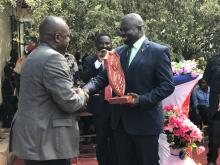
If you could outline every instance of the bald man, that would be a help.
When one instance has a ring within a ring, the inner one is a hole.
[[[134,12],[123,17],[121,21],[120,34],[124,41],[125,44],[115,49],[120,56],[120,60],[123,70],[125,76],[126,84],[125,94],[133,96],[133,100],[130,104],[118,105],[113,105],[111,116],[111,125],[114,134],[119,162],[119,165],[159,165],[158,144],[159,135],[163,130],[163,114],[161,101],[172,93],[174,89],[173,76],[169,57],[168,48],[159,44],[150,41],[145,37],[142,17]],[[97,77],[91,80],[84,88],[88,90],[91,93],[95,92],[107,85],[108,85],[107,73],[104,72]]]
[[[78,119],[78,111],[84,107],[88,98],[87,94],[85,94],[81,88],[73,88],[74,84],[71,78],[69,67],[65,58],[64,54],[68,46],[70,39],[70,33],[69,28],[63,19],[53,16],[47,16],[41,23],[39,27],[40,43],[38,47],[28,56],[27,60],[22,69],[20,83],[20,90],[18,106],[18,110],[14,118],[11,131],[11,150],[13,154],[21,158],[25,159],[26,165],[70,165],[69,159],[78,155],[79,131],[77,119]]]

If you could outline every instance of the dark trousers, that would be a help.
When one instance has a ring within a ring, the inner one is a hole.
[[[16,96],[6,96],[8,97],[4,97],[3,100],[3,107],[2,105],[3,111],[3,127],[10,128],[11,124],[12,121],[15,113],[16,113],[17,107],[17,101],[18,101]]]
[[[123,127],[122,122],[120,122],[119,126],[114,131],[114,135],[116,144],[117,154],[118,152],[119,165],[159,165],[158,144],[159,135],[133,135],[129,134],[125,131]]]
[[[196,108],[191,108],[189,112],[189,119],[196,125],[200,128],[202,128],[202,119],[200,115],[201,114],[197,114]]]
[[[209,113],[210,111],[209,116],[210,121],[218,110],[219,102],[219,95],[220,93],[215,92],[212,90],[210,90],[209,103],[210,104],[209,111]]]
[[[209,135],[209,141],[208,148],[209,146],[209,151],[207,154],[207,156],[208,162],[212,162],[215,163],[218,157],[218,148],[220,144],[220,111],[218,111],[219,101],[219,93],[218,93],[211,91],[210,92],[210,100],[209,98],[210,105],[210,118],[208,127]]]
[[[215,163],[218,157],[218,148],[220,144],[220,120],[213,120],[209,122],[209,143],[208,145],[209,149],[209,153],[208,151],[207,156],[208,162],[212,162]],[[220,112],[217,112],[219,115],[220,117]]]
[[[203,105],[199,105],[197,106],[199,113],[199,114],[201,117],[203,124],[208,124],[208,114],[209,108]]]
[[[93,115],[93,119],[95,124],[96,132],[96,145],[97,143],[96,150],[96,154],[98,162],[99,165],[118,165],[118,160],[115,147],[115,143],[114,139],[113,134],[110,123],[110,110],[107,104],[106,106],[104,106],[103,112],[99,114],[95,114]]]
[[[71,163],[70,159],[59,159],[55,160],[49,160],[43,161],[29,160],[25,160],[25,164],[28,165],[71,165]]]

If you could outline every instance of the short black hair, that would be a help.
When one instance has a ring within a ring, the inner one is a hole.
[[[200,84],[204,82],[207,83],[205,79],[203,78],[201,78],[198,82],[198,84]]]
[[[98,43],[99,39],[104,36],[106,36],[110,38],[111,41],[111,36],[108,34],[104,32],[100,33],[98,33],[96,37],[96,43]]]

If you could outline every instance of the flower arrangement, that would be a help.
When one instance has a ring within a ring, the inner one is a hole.
[[[197,66],[198,66],[197,62],[194,60],[183,60],[179,62],[173,62],[171,63],[174,76],[183,75],[189,74],[192,77],[196,77],[202,72],[200,69],[199,70]]]
[[[171,149],[181,149],[181,151],[178,156],[182,159],[186,158],[187,152],[187,148],[189,147],[193,148],[197,148],[197,146],[195,142],[201,142],[202,138],[202,133],[200,129],[190,121],[184,113],[176,106],[172,105],[169,105],[164,107],[165,117],[164,127],[164,131],[167,136],[167,140],[170,145]],[[202,147],[198,148],[201,149],[201,148]]]

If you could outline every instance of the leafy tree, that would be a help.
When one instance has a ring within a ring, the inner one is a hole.
[[[101,0],[100,1],[94,0],[66,0],[62,1],[58,0],[43,0],[45,1],[37,0],[40,2],[34,3],[30,1],[27,1],[28,5],[32,7],[33,22],[33,28],[31,29],[32,35],[37,36],[37,29],[40,22],[42,18],[43,18],[47,15],[54,15],[62,17],[66,20],[71,30],[71,36],[70,51],[73,52],[80,50],[82,54],[85,54],[86,52],[94,50],[95,44],[94,46],[94,41],[96,33],[101,32],[106,32],[110,34],[113,38],[113,42],[114,46],[118,45],[120,41],[119,37],[117,37],[116,30],[119,26],[119,22],[123,13],[115,10],[115,8],[119,9],[120,7],[116,3],[108,2]]]
[[[32,13],[33,25],[31,32],[32,36],[37,36],[37,29],[40,21],[47,15],[54,15],[63,17],[67,21],[72,33],[72,38],[69,51],[73,53],[79,49],[83,55],[84,54],[94,50],[94,38],[97,32],[101,32],[103,31],[109,33],[113,38],[114,48],[121,43],[120,37],[117,36],[117,30],[120,24],[120,20],[123,15],[131,12],[135,12],[139,14],[143,17],[146,31],[146,35],[149,39],[166,45],[170,47],[172,58],[179,60],[183,58],[188,59],[203,57],[206,59],[212,55],[220,51],[220,5],[218,0],[186,0],[182,1],[176,0],[107,0],[29,0],[25,0]],[[12,3],[14,6],[18,0],[3,0]]]

